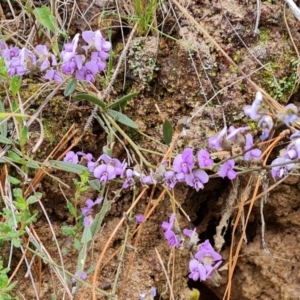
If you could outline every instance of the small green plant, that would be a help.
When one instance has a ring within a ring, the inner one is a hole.
[[[3,265],[3,261],[1,257],[0,258],[0,300],[9,300],[14,299],[16,300],[20,298],[15,297],[13,298],[9,295],[17,283],[16,281],[10,284],[8,275],[6,274],[11,270],[8,268],[4,268]]]

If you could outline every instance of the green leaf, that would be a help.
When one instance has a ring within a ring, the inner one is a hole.
[[[117,100],[113,103],[105,107],[105,109],[110,109],[119,110],[125,106],[129,100],[130,100],[139,94],[140,93],[136,92],[127,95]]]
[[[75,217],[76,216],[76,212],[75,208],[71,202],[69,201],[67,201],[67,207],[71,215]]]
[[[22,182],[16,178],[12,176],[8,175],[8,180],[10,184],[15,185],[19,184]]]
[[[3,270],[1,270],[0,275],[0,290],[4,290],[8,284],[8,277],[5,271],[4,273]]]
[[[71,80],[67,85],[64,91],[64,95],[65,97],[70,96],[75,90],[77,85],[77,81],[75,78]]]
[[[38,22],[43,26],[51,31],[51,32],[56,33],[65,34],[64,32],[57,28],[56,22],[56,18],[55,18],[50,10],[47,6],[43,5],[42,6],[34,9],[33,12],[34,15],[37,21]]]
[[[105,103],[98,98],[95,97],[89,94],[79,94],[73,97],[75,100],[79,100],[83,99],[93,103],[96,104],[102,108],[105,108]]]
[[[13,143],[12,140],[6,137],[1,134],[0,135],[0,143],[5,144],[12,144]]]
[[[61,226],[61,230],[63,235],[66,236],[71,236],[75,235],[76,231],[74,227],[70,226]]]
[[[14,75],[11,80],[10,84],[10,88],[12,93],[14,96],[19,92],[21,85],[22,81],[21,77],[20,77],[16,75]]]
[[[87,170],[87,167],[80,165],[79,165],[72,163],[55,160],[50,160],[49,162],[51,167],[68,172],[70,172],[75,173],[80,175],[83,171]]]
[[[8,73],[7,75],[8,67],[5,65],[4,58],[0,58],[0,76],[6,78],[8,78]],[[0,39],[1,41],[1,37],[0,35]]]
[[[170,120],[166,119],[163,124],[163,136],[166,143],[167,144],[169,145],[171,143],[173,134],[173,130],[172,125],[169,121]]]
[[[85,243],[85,244],[92,240],[93,236],[92,237],[92,232],[90,226],[85,226],[81,240],[81,243]]]
[[[37,195],[32,195],[27,198],[26,200],[27,204],[33,204],[40,200],[42,196],[42,194],[40,193],[35,194]]]
[[[80,251],[82,247],[82,244],[79,239],[75,238],[74,239],[74,248],[78,251]]]
[[[101,188],[100,181],[97,179],[93,179],[95,180],[89,180],[88,182],[91,187],[95,190],[100,191],[100,186]]]
[[[28,127],[26,126],[24,126],[21,131],[20,138],[20,145],[22,146],[26,143],[28,135]]]
[[[18,163],[22,162],[22,160],[20,156],[14,152],[10,150],[6,153],[8,153],[8,157],[13,161]]]
[[[13,238],[12,241],[13,245],[15,248],[19,248],[21,244],[21,242],[19,238]]]
[[[123,124],[134,129],[138,129],[138,127],[135,122],[128,117],[122,113],[114,110],[108,110],[107,113],[114,119],[118,122]]]
[[[7,131],[8,133],[7,126],[7,120],[4,119],[6,118],[0,118],[0,139],[3,136],[5,139],[7,136]],[[3,104],[1,100],[0,103],[0,111],[1,113],[5,113],[6,112]],[[2,144],[1,140],[0,141]],[[5,144],[7,144],[6,142]]]

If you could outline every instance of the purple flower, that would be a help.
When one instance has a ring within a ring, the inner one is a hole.
[[[293,141],[300,138],[300,131],[299,130],[295,132],[290,136],[290,139]]]
[[[283,122],[288,126],[289,126],[297,120],[298,118],[297,113],[298,115],[298,108],[293,104],[289,104],[283,109],[284,110],[276,115],[276,116],[279,120]]]
[[[260,107],[263,97],[260,91],[259,90],[256,94],[255,100],[254,101],[252,105],[247,105],[244,109],[244,113],[253,120],[257,120],[257,119],[261,118],[261,114],[259,113]]]
[[[89,31],[84,31],[82,34],[83,39],[90,45],[88,47],[84,46],[83,47],[87,52],[88,48],[96,50],[99,52],[107,52],[109,51],[111,47],[111,43],[105,40],[99,30],[95,31],[97,32]]]
[[[78,160],[78,155],[73,152],[74,151],[71,151],[67,152],[67,153],[63,160],[65,162],[70,162],[76,164],[78,163],[79,159]]]
[[[226,138],[227,140],[236,141],[237,136],[238,136],[245,131],[249,130],[250,128],[249,126],[237,128],[237,130],[234,126],[230,126],[228,130],[229,132],[229,133]]]
[[[219,151],[220,150],[223,148],[222,145],[222,141],[224,137],[225,136],[227,131],[227,127],[225,126],[222,130],[217,137],[210,137],[208,141],[209,146],[212,148],[214,148]]]
[[[103,71],[106,67],[106,63],[102,61],[101,57],[99,56],[99,52],[92,52],[91,55],[91,61],[97,64],[98,70],[99,72]]]
[[[140,177],[140,174],[137,172],[131,169],[127,169],[126,172],[126,179],[123,184],[122,188],[125,189],[130,187],[134,185],[135,185],[134,175],[135,176]]]
[[[181,246],[182,242],[182,240],[177,236],[173,230],[169,230],[165,231],[164,235],[165,237],[168,241],[169,246],[171,247],[175,246],[177,248]]]
[[[55,66],[57,65],[57,61],[55,56],[51,53],[48,50],[45,45],[37,45],[36,48],[35,48],[40,58],[39,59],[40,64],[41,62],[40,69],[42,71],[43,71],[47,69],[51,66]]]
[[[260,120],[258,123],[258,127],[262,129],[262,135],[260,137],[261,140],[263,141],[267,139],[268,138],[273,127],[273,121],[272,117],[268,115],[264,115]]]
[[[208,151],[203,149],[201,149],[198,153],[197,155],[199,167],[201,168],[210,167],[214,162],[210,157],[210,155]]]
[[[172,189],[174,188],[177,182],[177,179],[174,171],[170,170],[164,173],[164,181],[169,188]]]
[[[22,76],[28,72],[28,70],[25,65],[22,64],[20,59],[17,57],[13,57],[10,61],[6,61],[5,63],[8,68],[7,74],[10,76],[19,75],[17,76]]]
[[[199,241],[198,235],[196,231],[196,228],[193,229],[195,230],[191,230],[186,228],[184,230],[183,228],[183,233],[190,238],[190,242],[192,245],[196,245]]]
[[[165,232],[164,235],[167,240],[168,240],[169,246],[173,246],[178,247],[182,244],[182,240],[177,236],[173,230],[175,218],[175,214],[173,212],[170,217],[170,222],[165,222],[165,220],[162,224],[162,228]]]
[[[7,47],[3,49],[2,50],[2,55],[5,59],[5,61],[8,61],[14,58],[17,58],[19,55],[20,49],[21,48],[17,47],[10,46],[9,48]]]
[[[93,220],[94,206],[101,203],[103,200],[103,198],[97,198],[95,202],[93,200],[89,199],[86,200],[85,205],[81,210],[82,213],[84,217],[83,226],[89,226],[92,224]]]
[[[102,154],[97,161],[97,162],[102,160],[103,162],[104,160],[105,164],[112,166],[114,169],[114,173],[119,176],[122,176],[127,166],[127,163],[124,161],[122,164],[119,159],[109,157],[107,154]]]
[[[157,182],[158,181],[154,178],[152,170],[150,170],[150,174],[146,176],[142,174],[141,176],[141,180],[142,184],[146,185],[151,184],[156,184]]]
[[[145,219],[143,215],[142,214],[138,214],[134,217],[136,218],[136,222],[139,224],[144,222]]]
[[[245,151],[247,151],[244,155],[244,160],[248,161],[248,160],[252,159],[254,160],[258,160],[260,158],[262,151],[259,149],[251,149],[253,146],[253,138],[251,134],[249,132],[246,136],[246,140]],[[249,150],[250,149],[252,150]]]
[[[206,240],[205,242],[200,245],[199,250],[195,255],[195,258],[202,262],[203,262],[204,265],[208,264],[212,265],[213,262],[217,261],[222,260],[222,256],[214,250],[209,241],[210,240]]]
[[[152,287],[151,287],[147,294],[143,293],[144,294],[139,294],[139,300],[154,299],[154,297],[155,297],[157,293],[156,288]]]
[[[276,178],[282,178],[288,171],[292,169],[295,165],[294,163],[287,163],[291,160],[286,158],[278,157],[280,158],[276,158],[271,164],[272,167],[274,165],[271,170],[272,177],[275,179]],[[278,166],[275,166],[276,165]]]
[[[209,264],[205,264],[204,267],[206,271],[207,275],[206,273],[207,278],[211,278],[213,274],[222,263],[222,261],[219,261],[213,266]]]
[[[288,146],[285,153],[284,158],[293,159],[298,158],[299,160],[300,156],[300,138],[293,140]]]
[[[205,281],[207,278],[206,271],[202,263],[201,263],[197,260],[196,259],[192,259],[189,263],[189,268],[191,273],[190,273],[188,277],[193,280],[196,281],[200,279],[200,280]]]
[[[44,79],[49,80],[53,80],[59,83],[62,83],[63,82],[63,78],[62,76],[58,71],[53,69],[54,68],[49,68],[51,69],[48,69],[43,77]]]
[[[28,64],[30,67],[30,63],[32,65],[36,65],[36,57],[33,52],[25,48],[24,48],[20,50],[19,56],[21,64],[25,66],[27,68]]]
[[[164,231],[171,230],[169,229],[173,228],[175,217],[176,216],[175,213],[172,213],[170,217],[169,222],[165,222],[165,220],[162,224],[162,227]]]
[[[218,172],[218,175],[223,178],[227,177],[231,180],[235,179],[237,175],[237,173],[233,170],[235,163],[236,162],[232,159],[231,159],[222,164]]]
[[[88,82],[95,82],[95,75],[97,74],[98,70],[98,66],[92,61],[88,61],[81,69],[77,70],[75,77],[79,80],[84,80]]]
[[[86,206],[81,209],[82,214],[85,216],[86,216],[92,211],[94,206],[101,203],[103,200],[103,198],[98,198],[94,201],[90,199],[87,199],[85,203]]]
[[[98,166],[94,169],[94,176],[99,179],[100,183],[104,184],[109,180],[114,179],[116,176],[114,167],[110,165],[102,164]]]
[[[94,156],[90,153],[87,153],[87,154],[83,152],[78,151],[76,154],[79,156],[81,156],[89,162],[90,161],[92,161],[93,157]]]
[[[173,162],[173,169],[177,174],[176,176],[179,182],[183,182],[185,179],[185,175],[189,173],[193,169],[194,165],[194,162],[193,151],[191,148],[187,148],[181,153],[183,154],[178,154],[175,158]]]
[[[200,169],[196,169],[198,170],[194,170],[190,173],[186,175],[186,183],[190,186],[195,188],[197,192],[199,189],[203,189],[204,188],[204,184],[208,182],[209,178],[209,177],[206,172]]]
[[[70,75],[74,73],[76,69],[80,70],[84,67],[82,67],[83,63],[83,59],[81,55],[72,55],[68,61],[64,63],[63,64],[61,68],[62,72],[68,75]]]
[[[75,35],[71,43],[68,43],[64,44],[64,49],[61,53],[61,56],[63,60],[63,62],[69,62],[72,57],[76,54],[80,34],[79,33]]]
[[[86,280],[87,278],[87,274],[82,270],[78,271],[76,271],[73,278],[72,277],[72,282],[75,284],[76,283],[78,278],[82,280]]]

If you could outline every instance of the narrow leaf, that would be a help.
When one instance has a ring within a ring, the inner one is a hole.
[[[74,218],[76,215],[75,207],[73,205],[70,201],[67,201],[67,207],[70,213]]]
[[[75,78],[71,80],[67,85],[64,91],[64,96],[67,97],[71,95],[75,90],[77,85],[77,81]]]
[[[138,127],[135,122],[128,117],[122,113],[114,110],[108,110],[107,113],[113,118],[120,123],[124,124],[125,125],[134,129],[138,129]]]
[[[20,145],[22,146],[26,143],[28,135],[28,127],[26,126],[24,126],[21,131],[20,138]]]
[[[5,144],[12,144],[13,143],[12,140],[6,137],[1,134],[0,135],[0,143]]]
[[[50,160],[49,162],[51,167],[68,172],[70,172],[75,173],[80,175],[83,171],[87,170],[87,168],[85,166],[79,165],[72,163],[55,160]]]
[[[173,134],[173,129],[171,124],[168,119],[166,119],[163,124],[163,136],[166,143],[167,144],[169,145],[171,143]]]
[[[10,88],[12,93],[14,96],[19,92],[21,85],[22,81],[21,77],[20,77],[16,75],[14,75],[11,80],[10,84]]]
[[[83,99],[98,105],[103,108],[105,108],[105,103],[96,97],[93,96],[89,94],[79,94],[73,97],[75,100],[79,100]]]
[[[47,6],[43,5],[42,6],[34,9],[33,12],[34,15],[36,19],[40,24],[54,33],[57,33],[64,34],[64,32],[57,28],[56,24],[56,20],[51,11]]]
[[[136,92],[127,95],[117,100],[113,103],[105,107],[105,109],[110,109],[119,110],[125,106],[129,100],[130,100],[139,94],[140,93]]]
[[[101,188],[100,181],[97,179],[93,179],[95,180],[89,180],[88,182],[91,187],[95,190],[100,191],[100,186]]]
[[[7,126],[7,120],[4,119],[6,118],[0,118],[0,130],[1,136],[5,137],[6,139],[7,135],[7,131],[8,133]],[[3,104],[1,100],[0,103],[0,111],[1,113],[5,113],[5,109]]]

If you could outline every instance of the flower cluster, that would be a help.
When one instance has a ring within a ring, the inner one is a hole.
[[[81,210],[82,214],[84,217],[83,226],[89,226],[92,224],[94,217],[93,219],[94,211],[94,207],[99,204],[103,201],[103,198],[98,198],[94,201],[90,199],[87,199],[85,203],[85,208],[84,206]]]
[[[258,127],[261,131],[260,139],[263,141],[267,140],[273,127],[276,122],[282,122],[288,127],[298,119],[298,108],[293,104],[289,104],[275,116],[269,113],[262,105],[263,98],[261,93],[257,92],[256,97],[252,105],[248,105],[244,109],[245,114],[253,120],[258,120]],[[250,129],[249,127],[244,127],[236,129],[231,126],[228,131],[226,127],[217,135],[219,136],[209,138],[209,146],[218,150],[227,149],[228,141],[239,140],[240,144],[244,146],[244,155],[243,157],[245,161],[252,159],[253,160],[258,160],[261,155],[261,149],[255,148],[252,135],[248,132],[241,144],[241,133]],[[291,160],[300,158],[300,131],[296,131],[290,137],[291,141],[285,149],[281,151],[280,156],[271,162],[271,174],[273,178],[283,178],[286,174],[288,172],[296,166]],[[234,179],[237,173],[233,170],[235,163],[234,159],[230,159],[221,166],[218,173],[221,178],[226,176],[230,179]]]
[[[196,247],[197,251],[196,253],[189,263],[189,267],[190,271],[189,278],[195,281],[200,280],[204,281],[208,278],[211,278],[215,276],[217,272],[217,268],[221,265],[222,261],[221,255],[215,251],[208,240],[201,244],[197,246],[199,240],[198,235],[195,228],[194,230],[184,229],[182,233],[191,238],[188,247],[193,249]],[[183,240],[181,236],[180,230],[174,226],[175,214],[171,214],[169,222],[163,222],[161,226],[164,231],[164,235],[167,240],[170,247],[177,247],[183,246]]]
[[[162,224],[162,228],[164,231],[164,235],[167,240],[168,240],[169,246],[174,246],[177,248],[181,246],[182,242],[181,236],[180,235],[175,233],[175,231],[177,231],[174,225],[175,218],[175,214],[173,213],[170,218],[169,222],[165,222],[165,220]]]
[[[263,141],[269,138],[271,130],[273,129],[274,123],[274,117],[271,115],[263,108],[262,103],[263,97],[260,91],[257,91],[255,99],[252,105],[247,105],[244,109],[244,113],[248,116],[253,120],[258,120],[258,128],[260,128],[262,132],[260,139]],[[277,120],[283,123],[287,126],[289,126],[297,120],[298,108],[293,104],[288,104],[284,109],[275,116],[276,120]]]
[[[34,51],[24,48],[20,49],[20,48],[12,45],[8,46],[5,42],[0,42],[0,54],[4,59],[5,64],[8,69],[8,75],[11,76],[17,75],[22,76],[34,70],[45,73],[43,78],[49,80],[54,80],[60,83],[63,81],[63,74],[70,75],[74,75],[77,80],[84,80],[88,82],[95,82],[95,76],[106,68],[106,61],[109,56],[109,51],[111,48],[111,43],[105,40],[100,31],[98,29],[96,32],[90,31],[84,31],[82,34],[82,38],[85,43],[81,47],[79,42],[80,34],[76,34],[71,43],[67,43],[63,45],[63,49],[60,54],[61,60],[59,64],[55,55],[50,52],[45,45],[37,45]]]
[[[213,278],[217,276],[217,271],[218,267],[222,264],[222,256],[214,250],[209,241],[210,240],[206,240],[205,242],[199,245],[198,250],[194,256],[189,263],[189,267],[190,271],[189,278],[195,281],[199,280],[204,281],[209,278]]]

